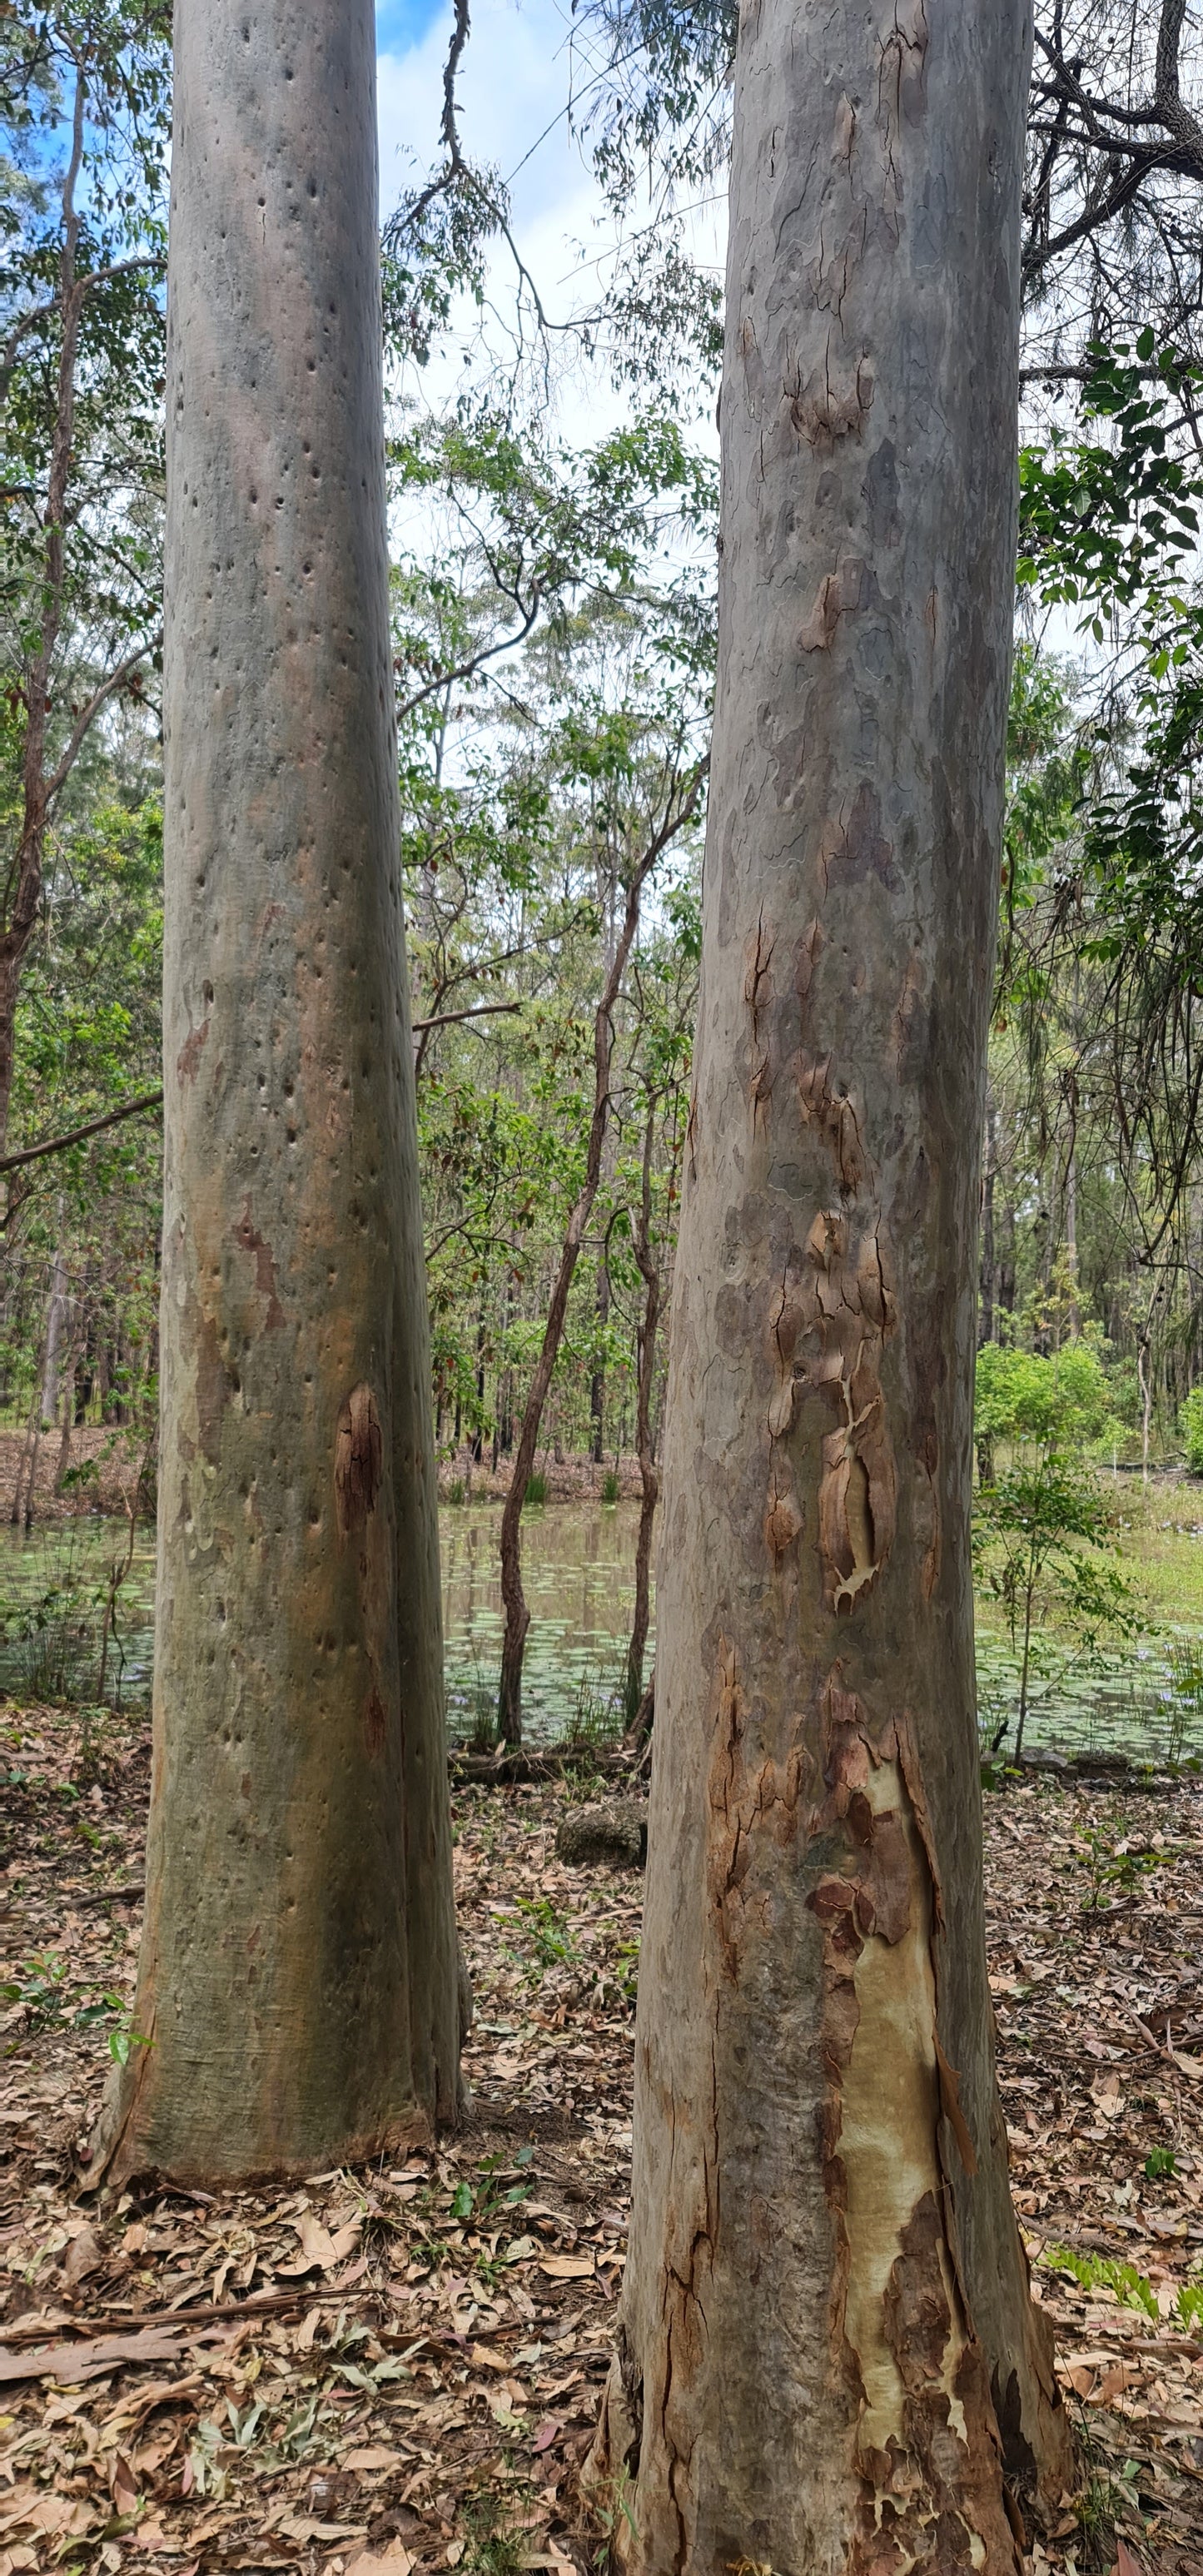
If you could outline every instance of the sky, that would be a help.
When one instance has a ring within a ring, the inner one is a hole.
[[[511,189],[516,237],[551,312],[558,289],[566,311],[574,256],[569,236],[583,240],[591,253],[602,211],[596,184],[567,123],[571,13],[556,0],[474,0],[472,26],[459,77],[462,141],[469,160],[495,166]],[[405,187],[422,176],[438,156],[443,73],[451,32],[451,8],[428,0],[379,0],[377,13],[382,212],[387,213]]]
[[[473,0],[471,29],[458,84],[463,149],[470,161],[495,167],[510,190],[515,240],[551,319],[565,318],[591,300],[615,237],[585,151],[570,131],[566,110],[572,81],[570,0]],[[443,75],[453,23],[449,0],[377,0],[378,84],[382,214],[438,160]],[[616,394],[599,368],[559,382],[556,423],[572,443],[600,436],[631,410],[631,393]],[[466,331],[457,350],[439,355],[425,373],[424,394],[437,401],[452,391],[468,348]],[[514,282],[509,253],[498,245],[491,263],[498,307],[507,310]],[[705,234],[696,245],[707,258],[721,258],[721,214],[704,216]]]

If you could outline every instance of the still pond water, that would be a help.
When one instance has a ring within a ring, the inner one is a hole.
[[[631,1615],[636,1507],[582,1502],[530,1510],[524,1519],[524,1580],[532,1614],[523,1690],[528,1733],[536,1739],[599,1726],[617,1691]],[[1026,1731],[1030,1751],[1121,1751],[1140,1759],[1203,1759],[1203,1638],[1169,1628],[1134,1648],[1085,1663],[1043,1640]],[[0,1531],[0,1689],[33,1697],[96,1697],[104,1600],[113,1566],[125,1559],[125,1525],[83,1517],[25,1538]],[[452,1734],[465,1738],[494,1705],[502,1622],[497,1562],[500,1506],[486,1504],[440,1510],[448,1698]],[[116,1635],[107,1655],[106,1692],[137,1702],[148,1694],[152,1639],[154,1561],[147,1533],[118,1596]],[[1014,1719],[1017,1671],[1006,1639],[982,1622],[978,1647],[980,1715],[985,1739]]]

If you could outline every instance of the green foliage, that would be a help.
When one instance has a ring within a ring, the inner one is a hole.
[[[1117,1889],[1124,1894],[1132,1894],[1143,1880],[1165,1862],[1164,1852],[1133,1848],[1126,1837],[1117,1839],[1111,1831],[1100,1827],[1086,1828],[1083,1840],[1076,1846],[1078,1858],[1085,1864],[1089,1890],[1083,1902],[1083,1911],[1098,1911],[1109,1891]]]
[[[1174,2150],[1159,2147],[1151,2150],[1145,2159],[1143,2169],[1147,2179],[1154,2180],[1171,2178],[1176,2174],[1177,2168]]]
[[[533,1470],[528,1479],[526,1493],[524,1499],[524,1507],[541,1507],[545,1505],[547,1497],[547,1486],[545,1473],[540,1470]]]
[[[1080,1338],[1066,1343],[1050,1358],[997,1342],[984,1343],[977,1354],[974,1422],[978,1440],[1032,1443],[1044,1448],[1074,1449],[1098,1440],[1109,1422],[1109,1391],[1098,1350]]]
[[[1137,2310],[1156,2321],[1159,2315],[1156,2294],[1150,2281],[1131,2264],[1093,2253],[1084,2254],[1061,2246],[1045,2246],[1040,2258],[1049,2268],[1066,2274],[1087,2290],[1108,2289],[1121,2305]]]
[[[1183,373],[1172,349],[1156,357],[1158,375],[1151,386],[1145,369],[1155,357],[1153,334],[1145,331],[1134,345],[1094,343],[1088,354],[1092,371],[1082,404],[1083,421],[1100,424],[1098,436],[1078,440],[1054,426],[1045,445],[1021,451],[1019,586],[1034,589],[1044,604],[1082,607],[1082,623],[1101,646],[1106,622],[1118,609],[1145,602],[1153,587],[1173,577],[1194,551],[1199,531],[1199,479],[1176,451],[1172,436],[1171,391]]]
[[[1131,2264],[1094,2253],[1084,2253],[1058,2246],[1046,2246],[1039,2258],[1050,2268],[1066,2274],[1088,2291],[1099,2289],[1109,2290],[1121,2305],[1142,2313],[1155,2323],[1161,2319],[1155,2285]],[[1167,2321],[1188,2333],[1196,2332],[1203,2319],[1203,2283],[1193,2281],[1180,2286]]]
[[[617,1504],[620,1496],[620,1486],[618,1474],[613,1470],[607,1470],[602,1480],[601,1499],[603,1504],[609,1506]]]
[[[547,1896],[516,1899],[516,1913],[526,1933],[540,1969],[576,1960],[577,1952],[576,1943],[569,1928]]]
[[[1203,1476],[1203,1385],[1190,1390],[1179,1410],[1179,1429],[1185,1445],[1187,1463],[1192,1475]]]
[[[1109,1556],[1112,1517],[1089,1470],[1051,1449],[1003,1475],[980,1491],[975,1512],[974,1545],[985,1587],[1004,1612],[1012,1644],[1021,1657],[1014,1753],[1016,1762],[1021,1757],[1030,1693],[1033,1623],[1038,1612],[1057,1616],[1083,1651],[1091,1651],[1103,1631],[1131,1636],[1141,1625],[1129,1583]],[[991,1748],[996,1751],[1009,1725],[1005,1717]]]

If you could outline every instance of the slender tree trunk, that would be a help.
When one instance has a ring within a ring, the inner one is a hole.
[[[660,1278],[651,1239],[651,1165],[656,1109],[654,1101],[649,1106],[645,1129],[638,1217],[632,1232],[632,1245],[644,1287],[644,1304],[638,1342],[636,1396],[636,1444],[641,1483],[641,1502],[635,1554],[635,1592],[624,1696],[624,1713],[627,1730],[635,1729],[643,1699],[643,1670],[650,1616],[650,1577],[652,1536],[660,1484],[653,1456],[651,1413],[661,1295]]]
[[[505,1743],[520,1743],[522,1727],[521,1698],[525,1642],[531,1620],[521,1577],[521,1514],[535,1457],[541,1420],[561,1342],[569,1294],[582,1240],[597,1192],[609,1106],[610,1071],[614,1040],[613,1015],[638,921],[643,886],[657,858],[688,822],[697,806],[702,774],[700,768],[670,788],[664,819],[651,838],[629,881],[623,918],[595,1019],[595,1093],[582,1187],[572,1209],[551,1292],[541,1349],[524,1407],[509,1488],[503,1510],[500,1544],[501,1590],[505,1615],[498,1706],[499,1733]]]
[[[1075,1125],[1071,1135],[1068,1149],[1065,1188],[1066,1230],[1066,1255],[1069,1286],[1069,1325],[1072,1338],[1077,1338],[1080,1332],[1079,1281],[1077,1218],[1078,1185]]]
[[[592,2465],[611,2485],[619,2556],[641,2576],[708,2576],[733,2566],[865,2576],[914,2567],[1007,2576],[1019,2563],[1002,2475],[1060,2490],[1070,2452],[1010,2199],[985,1959],[969,1527],[980,1145],[998,877],[1013,581],[1019,196],[1029,33],[1024,0],[786,7],[767,3],[740,16],[728,271],[719,665],[694,1095],[675,1281],[658,1596],[656,1740],[637,2027],[632,2229],[616,2357]]]
[[[601,1464],[604,1451],[605,1376],[604,1335],[608,1324],[610,1303],[610,1280],[608,1260],[604,1249],[598,1259],[596,1311],[599,1340],[598,1356],[590,1379],[590,1457],[595,1464]]]
[[[997,1162],[997,1114],[992,1091],[988,1087],[985,1140],[985,1157],[982,1186],[982,1207],[978,1346],[982,1346],[994,1340],[996,1283],[995,1209],[994,1205]]]
[[[169,301],[167,627],[165,682],[165,1181],[158,1596],[147,1908],[133,2025],[153,2043],[133,2052],[102,2123],[91,2171],[221,2178],[313,2169],[424,2136],[457,2106],[458,2008],[445,1752],[435,1480],[410,1031],[399,876],[400,832],[388,614],[371,0],[177,0]]]
[[[65,1250],[60,1240],[54,1259],[48,1307],[44,1363],[42,1376],[41,1417],[44,1426],[52,1425],[57,1421],[60,1369],[64,1336],[69,1317],[68,1276]],[[62,1223],[61,1202],[58,1222]]]

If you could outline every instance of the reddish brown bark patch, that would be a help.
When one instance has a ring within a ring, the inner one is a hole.
[[[364,1714],[364,1728],[367,1750],[370,1757],[377,1758],[383,1750],[387,1733],[386,1713],[378,1689],[373,1686],[367,1701]]]
[[[207,1015],[200,1026],[191,1030],[177,1057],[177,1077],[181,1085],[195,1080],[200,1058],[208,1038],[210,1029],[210,1020]]]
[[[340,1539],[345,1540],[373,1511],[381,1482],[383,1463],[382,1430],[372,1389],[362,1382],[354,1388],[341,1406],[336,1433],[334,1476],[337,1521]]]
[[[244,1203],[243,1213],[235,1230],[235,1240],[255,1259],[256,1285],[259,1294],[267,1300],[266,1330],[282,1329],[285,1319],[278,1295],[275,1258],[270,1246],[253,1225],[248,1198]]]

